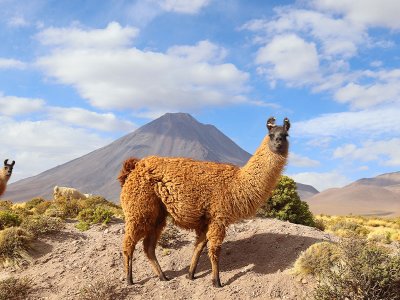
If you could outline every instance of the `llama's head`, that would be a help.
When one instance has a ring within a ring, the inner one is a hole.
[[[3,173],[7,178],[10,178],[11,174],[12,176],[12,171],[15,164],[15,160],[14,162],[13,160],[11,164],[8,164],[8,160],[7,158],[4,162]]]
[[[290,127],[290,123],[288,118],[285,118],[282,126],[279,126],[275,124],[275,119],[276,118],[272,117],[268,119],[267,123],[267,127],[269,131],[269,137],[270,139],[268,145],[270,150],[275,153],[280,154],[286,154],[288,150],[289,144],[287,137],[288,137],[288,132]]]

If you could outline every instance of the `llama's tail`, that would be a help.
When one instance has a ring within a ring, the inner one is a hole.
[[[122,168],[120,171],[118,178],[118,179],[120,182],[121,187],[123,186],[127,178],[131,171],[135,169],[136,165],[139,161],[140,159],[132,157],[124,161]]]

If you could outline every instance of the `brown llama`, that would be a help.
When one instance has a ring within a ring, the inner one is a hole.
[[[243,167],[239,168],[233,165],[211,162],[197,161],[185,158],[169,158],[152,156],[139,160],[134,158],[126,160],[119,176],[122,185],[121,198],[121,203],[125,216],[125,234],[123,242],[123,250],[126,276],[128,284],[133,284],[132,275],[132,262],[133,252],[138,241],[143,238],[144,251],[160,280],[167,280],[157,260],[155,253],[156,244],[165,225],[167,214],[171,216],[175,224],[185,229],[194,230],[197,236],[194,251],[189,270],[188,278],[193,280],[199,257],[208,241],[208,253],[212,266],[212,276],[214,286],[221,287],[219,272],[219,257],[227,226],[240,220],[254,215],[257,209],[268,199],[276,185],[287,161],[289,144],[287,139],[290,122],[286,117],[283,126],[275,126],[275,120],[272,116],[267,123],[268,133],[255,153]]]
[[[11,164],[8,164],[8,160],[7,158],[4,162],[4,166],[0,171],[0,196],[5,192],[7,185],[7,183],[10,178],[12,174],[13,168],[15,164],[15,160],[14,162],[13,160]]]

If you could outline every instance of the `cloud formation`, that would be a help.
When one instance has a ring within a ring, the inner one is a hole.
[[[220,62],[226,55],[224,49],[207,41],[203,41],[193,46],[184,45],[172,47],[165,52],[144,51],[134,47],[128,47],[126,42],[132,39],[134,30],[128,27],[122,27],[116,24],[110,24],[104,29],[81,31],[78,33],[88,41],[81,46],[69,38],[59,38],[58,36],[72,37],[77,33],[75,28],[52,28],[49,35],[47,29],[38,35],[39,40],[45,45],[55,46],[49,54],[38,59],[37,64],[48,76],[56,79],[60,83],[73,86],[83,98],[88,100],[92,106],[103,109],[131,109],[135,111],[190,110],[212,105],[222,105],[246,102],[245,93],[247,89],[248,74],[237,69],[233,64]],[[107,38],[110,33],[111,26],[118,39],[107,44]]]

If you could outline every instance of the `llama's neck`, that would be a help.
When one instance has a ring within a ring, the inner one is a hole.
[[[240,217],[247,217],[253,215],[256,211],[270,196],[278,181],[287,161],[287,152],[283,154],[277,154],[271,151],[268,145],[269,137],[268,134],[254,154],[249,160],[246,165],[239,170],[236,184],[237,190],[235,191],[236,197],[234,197],[235,205],[240,211]]]
[[[9,180],[10,176],[6,176],[6,175],[2,169],[0,172],[0,194],[1,196],[4,192],[6,188],[8,180]]]

